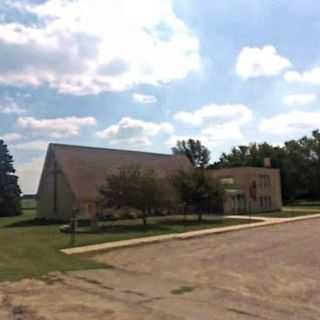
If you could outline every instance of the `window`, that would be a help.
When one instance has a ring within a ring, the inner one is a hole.
[[[230,177],[226,177],[228,178],[222,178],[220,179],[220,183],[223,185],[233,185],[234,183],[234,179]]]
[[[272,200],[270,196],[268,198],[268,204],[270,210],[272,207]]]
[[[266,181],[266,186],[268,189],[271,185],[271,183],[270,176],[267,176],[265,177]]]
[[[265,189],[270,187],[271,185],[271,180],[269,175],[260,175],[259,178],[259,188],[261,189]]]
[[[232,196],[232,211],[235,212],[236,212],[236,196]]]
[[[247,207],[246,201],[246,197],[243,195],[235,195],[233,196],[232,197],[232,211],[235,213],[245,213],[246,211],[246,205]]]
[[[263,197],[260,197],[260,208],[264,208],[264,204]]]

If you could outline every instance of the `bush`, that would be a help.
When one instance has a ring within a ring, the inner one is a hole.
[[[99,189],[100,195],[98,202],[102,208],[108,208],[117,207],[121,208],[121,215],[127,216],[129,218],[141,217],[145,226],[147,223],[147,217],[157,210],[162,210],[172,204],[173,200],[174,191],[166,179],[159,178],[155,171],[151,170],[144,170],[137,166],[121,167],[116,174],[110,175],[106,178],[106,183]]]
[[[210,212],[216,207],[222,206],[225,194],[222,186],[217,180],[213,178],[207,170],[197,168],[190,170],[186,171],[182,170],[174,174],[171,178],[172,184],[175,188],[180,197],[182,203],[184,203],[185,207],[189,207],[194,208],[193,210],[197,212],[199,216],[199,220],[202,220],[202,214],[205,212]]]

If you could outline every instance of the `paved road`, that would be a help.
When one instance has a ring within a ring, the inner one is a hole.
[[[0,307],[0,319],[12,309],[20,306],[26,319],[47,319],[54,320],[91,319],[136,320],[146,319],[177,320],[181,319],[204,320],[282,319],[298,320],[320,319],[320,218],[312,220],[247,230],[184,241],[174,241],[115,251],[94,256],[94,259],[111,264],[116,268],[112,270],[84,271],[54,276],[50,285],[38,281],[28,280],[15,284],[0,285],[0,303],[4,301]]]

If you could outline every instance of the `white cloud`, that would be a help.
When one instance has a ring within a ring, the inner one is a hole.
[[[231,105],[222,105],[210,104],[202,107],[193,112],[179,112],[174,115],[175,119],[182,122],[195,126],[199,126],[210,123],[210,124],[219,125],[229,123],[240,125],[248,123],[252,120],[252,111],[247,106],[239,104]]]
[[[138,145],[142,146],[151,144],[151,138],[160,134],[172,134],[174,131],[174,127],[170,124],[165,122],[161,123],[146,122],[141,120],[134,119],[127,117],[121,119],[118,123],[109,127],[102,131],[97,132],[97,136],[104,139],[111,144]]]
[[[31,117],[19,117],[17,120],[17,124],[20,128],[29,129],[35,133],[43,134],[47,135],[52,138],[61,138],[79,135],[81,127],[92,126],[96,126],[96,119],[92,117],[70,117],[50,119],[38,119]]]
[[[35,141],[31,141],[23,143],[12,145],[12,148],[19,150],[27,150],[38,151],[42,151],[46,150],[48,146],[48,142],[47,141],[39,140],[33,140]]]
[[[294,94],[284,97],[283,101],[287,106],[292,107],[299,107],[308,105],[316,101],[317,97],[315,94]]]
[[[18,141],[16,140],[20,140],[24,137],[21,134],[17,133],[7,133],[2,135],[1,134],[0,139],[1,139],[5,141],[6,143],[11,142]]]
[[[215,147],[223,145],[228,142],[247,143],[246,139],[242,132],[240,127],[230,124],[223,124],[225,125],[211,126],[199,131],[197,134],[183,135],[174,135],[170,136],[166,143],[170,147],[175,146],[178,140],[185,140],[192,139],[199,140],[205,145],[209,147]]]
[[[145,95],[137,93],[134,93],[132,96],[132,98],[135,103],[148,104],[152,104],[157,103],[157,98],[155,96],[151,95]]]
[[[9,114],[22,114],[26,112],[26,110],[17,105],[16,102],[9,98],[6,98],[0,105],[0,113]]]
[[[297,111],[293,111],[285,114],[279,114],[272,117],[268,119],[264,119],[260,124],[260,130],[267,133],[274,134],[290,134],[299,133],[301,134],[309,132],[312,130],[320,128],[320,112],[309,112]]]
[[[284,76],[284,78],[287,82],[292,83],[296,82],[318,85],[320,84],[320,67],[316,67],[308,71],[301,73],[294,71],[286,72]]]
[[[37,15],[39,21],[38,25],[23,25],[19,23],[0,23],[0,61],[7,61],[0,66],[0,83],[8,85],[24,85],[39,86],[45,83],[61,92],[76,95],[95,94],[104,91],[121,91],[138,84],[146,84],[157,85],[184,78],[191,72],[200,71],[199,41],[181,19],[174,14],[172,0],[141,0],[137,1],[127,0],[116,1],[110,0],[76,0],[72,1],[58,0],[49,0],[41,4],[26,5],[20,10],[27,10]]]
[[[236,105],[218,105],[212,104],[204,106],[193,112],[179,112],[175,114],[175,119],[186,124],[196,127],[200,127],[199,133],[194,137],[209,145],[214,146],[229,140],[243,140],[244,136],[242,132],[242,127],[247,124],[250,123],[253,118],[253,114],[249,107],[240,104]],[[169,145],[175,140],[177,140],[177,136],[173,136],[168,141]]]
[[[277,75],[281,73],[286,69],[292,66],[292,63],[286,58],[279,55],[276,49],[272,46],[265,46],[262,48],[256,48],[246,47],[242,49],[238,57],[236,68],[236,73],[241,77],[245,79],[258,77],[265,76],[273,76]]]
[[[19,178],[19,184],[21,188],[23,193],[28,194],[33,194],[37,192],[37,189],[44,161],[44,156],[40,157],[34,158],[30,161],[32,162],[21,164],[16,166],[16,173]]]

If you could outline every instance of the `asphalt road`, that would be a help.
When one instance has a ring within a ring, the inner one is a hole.
[[[64,275],[58,274],[52,276],[52,283],[48,284],[39,281],[27,280],[18,283],[0,285],[0,319],[20,306],[23,320],[102,319],[122,320],[161,319],[175,320],[182,319],[202,320],[209,319],[238,320],[247,319],[298,320],[320,319],[320,218],[311,220],[247,230],[184,241],[174,241],[127,249],[96,255],[94,259],[113,265],[115,269],[75,272]]]

